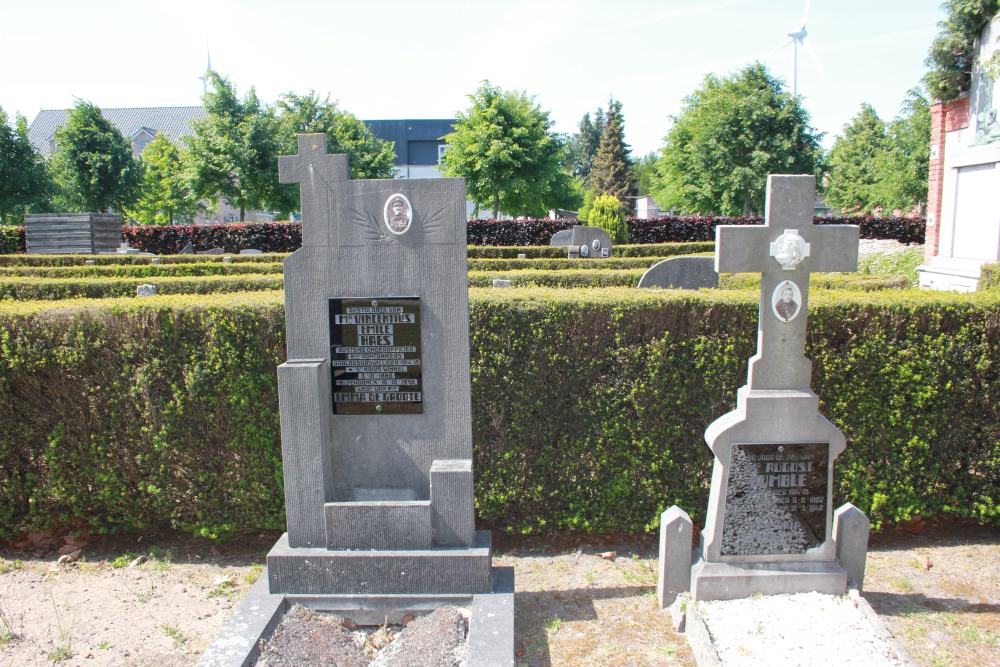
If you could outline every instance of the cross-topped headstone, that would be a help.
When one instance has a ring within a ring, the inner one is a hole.
[[[268,558],[272,593],[375,593],[484,592],[490,585],[489,533],[474,531],[464,180],[460,179],[418,179],[350,180],[346,155],[327,155],[325,134],[298,135],[298,155],[279,158],[280,181],[300,184],[303,246],[284,261],[287,362],[277,369],[288,532]],[[315,563],[323,562],[340,573],[336,578]]]
[[[293,156],[279,156],[279,182],[284,183],[300,183],[302,220],[314,221],[327,219],[333,214],[330,190],[334,184],[348,180],[348,157],[342,154],[327,155],[327,136],[323,134],[301,134],[297,136],[298,154]],[[321,244],[326,232],[325,226],[313,223],[303,225],[303,246]]]
[[[811,176],[772,175],[768,177],[764,226],[719,226],[716,231],[716,272],[758,272],[762,274],[757,355],[750,362],[748,385],[750,389],[809,389],[812,364],[804,355],[809,276],[814,271],[842,272],[857,270],[859,228],[851,225],[813,225],[813,205],[815,193],[815,178]]]
[[[714,421],[706,430],[705,438],[715,458],[706,523],[701,535],[701,556],[692,569],[691,588],[694,599],[722,599],[748,596],[757,591],[767,594],[815,591],[838,594],[846,590],[847,573],[838,563],[831,529],[833,462],[846,446],[844,435],[818,412],[819,398],[810,388],[811,363],[804,355],[810,272],[856,270],[859,228],[845,225],[815,226],[811,220],[815,181],[813,176],[769,176],[767,188],[766,219],[764,226],[719,226],[716,237],[716,271],[721,272],[761,272],[758,351],[750,360],[747,385],[738,390],[736,409]]]

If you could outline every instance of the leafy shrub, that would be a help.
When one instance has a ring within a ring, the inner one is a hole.
[[[629,238],[632,243],[657,243],[683,241],[715,241],[715,227],[719,225],[755,225],[764,223],[763,217],[696,217],[683,218],[665,217],[650,219],[628,218]],[[860,225],[862,239],[890,239],[909,244],[924,244],[926,220],[922,218],[908,218],[861,216],[820,216],[814,218],[814,224],[849,224]]]
[[[254,263],[191,262],[187,263],[137,264],[108,264],[89,266],[20,266],[8,267],[0,266],[0,281],[10,277],[67,278],[104,277],[124,277],[128,278],[149,277],[226,275],[257,274],[280,274],[284,271],[282,262]]]
[[[24,230],[23,226],[0,225],[0,255],[19,253],[24,253],[26,250]]]
[[[64,303],[0,303],[0,520],[0,536],[16,535],[20,529],[81,523],[95,533],[169,526],[222,537],[236,529],[279,529],[284,523],[275,367],[285,358],[283,299],[279,292]],[[702,437],[707,424],[732,409],[757,342],[757,291],[560,290],[533,288],[470,291],[472,400],[477,512],[482,525],[508,533],[639,531],[652,528],[661,510],[675,503],[703,521],[713,459]],[[940,513],[1000,525],[1000,297],[995,291],[963,295],[915,291],[870,293],[817,290],[811,294],[806,354],[813,360],[812,386],[821,397],[821,411],[848,436],[848,448],[835,464],[835,505],[850,500],[878,523]]]
[[[514,220],[488,220],[470,220],[467,224],[467,243],[471,246],[543,246],[548,244],[552,236],[559,231],[570,229],[577,223],[575,220],[563,219],[556,220],[542,219]]]
[[[95,299],[136,296],[137,287],[142,284],[156,285],[158,295],[171,294],[208,294],[220,292],[246,292],[283,289],[283,275],[245,275],[225,275],[165,277],[150,276],[135,278],[86,277],[65,279],[25,278],[14,277],[0,280],[0,300],[56,300],[80,298],[91,298]]]
[[[1000,288],[1000,263],[990,263],[982,266],[980,278],[978,284],[979,290],[992,289],[996,289]]]
[[[213,248],[223,248],[230,253],[237,253],[243,249],[257,249],[266,253],[277,252],[292,252],[301,247],[302,223],[279,222],[251,224],[165,226],[126,226],[123,231],[123,239],[133,247],[156,254],[177,254],[191,241],[196,251],[204,251]]]
[[[623,244],[629,241],[628,230],[625,220],[625,214],[623,205],[618,199],[610,195],[599,195],[594,200],[588,218],[588,225],[598,227],[608,232],[613,244]]]

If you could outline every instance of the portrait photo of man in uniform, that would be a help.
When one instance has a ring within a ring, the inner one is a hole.
[[[389,230],[396,234],[401,234],[407,231],[410,225],[412,218],[412,211],[408,200],[402,194],[394,194],[387,200],[384,211],[385,221]]]
[[[785,280],[778,284],[774,291],[772,298],[772,305],[773,311],[778,319],[787,322],[793,320],[797,315],[799,311],[801,302],[801,293],[795,283],[789,280]]]

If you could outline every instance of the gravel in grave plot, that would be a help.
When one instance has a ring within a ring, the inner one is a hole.
[[[348,619],[320,613],[296,604],[285,616],[269,640],[262,642],[261,656],[256,663],[257,667],[302,667],[307,665],[318,667],[465,667],[467,620],[461,609],[448,606],[442,607],[427,615],[410,621],[406,626],[358,627]]]
[[[760,596],[737,600],[697,602],[697,608],[709,631],[714,646],[723,667],[758,667],[762,665],[781,665],[785,667],[902,667],[914,664],[907,658],[899,655],[895,644],[883,628],[876,628],[850,597],[805,593],[788,595]]]

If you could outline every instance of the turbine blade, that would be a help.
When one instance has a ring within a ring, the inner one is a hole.
[[[807,53],[820,75],[825,84],[828,80],[820,64],[813,48],[810,40],[803,38],[802,43]]]
[[[786,42],[785,42],[775,50],[768,54],[768,58],[769,57],[781,51],[795,41],[793,37]]]
[[[810,0],[806,0],[804,11],[799,30],[800,31],[805,30],[806,22],[810,5]]]

